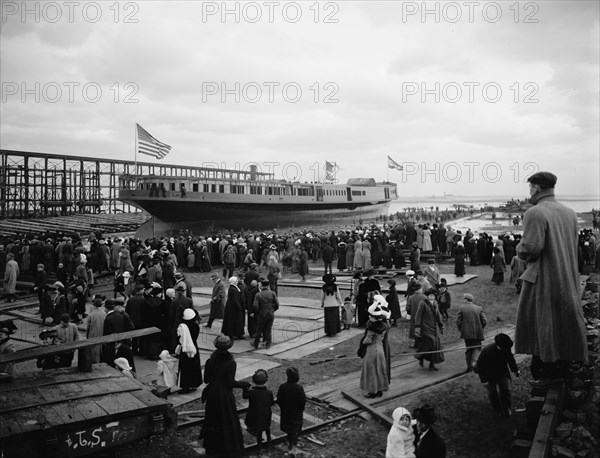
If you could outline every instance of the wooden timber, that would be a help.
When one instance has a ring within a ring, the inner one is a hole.
[[[71,351],[100,344],[114,342],[153,334],[161,332],[159,328],[153,327],[147,328],[88,339],[80,340],[73,342],[58,345],[54,345],[32,349],[25,350],[7,354],[0,355],[0,364],[7,363],[12,363],[32,360],[42,356],[48,356],[61,353],[67,351]]]

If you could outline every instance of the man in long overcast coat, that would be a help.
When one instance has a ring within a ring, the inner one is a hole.
[[[532,207],[525,213],[523,238],[517,248],[518,257],[527,262],[527,267],[521,278],[523,283],[518,306],[515,337],[515,353],[533,355],[531,370],[534,379],[550,380],[563,377],[568,361],[586,361],[588,356],[585,327],[577,266],[577,249],[578,235],[577,218],[574,211],[556,201],[554,187],[557,180],[556,176],[548,172],[538,172],[529,178]]]

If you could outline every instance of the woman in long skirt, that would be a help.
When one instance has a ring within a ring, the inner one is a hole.
[[[176,351],[179,355],[179,386],[181,389],[180,393],[185,393],[196,390],[202,383],[201,363],[197,345],[197,341],[199,334],[199,326],[196,320],[196,314],[192,308],[186,308],[183,313],[183,322],[177,327],[177,332],[179,339],[179,345]]]
[[[416,357],[419,361],[420,366],[423,367],[424,360],[429,360],[429,370],[439,370],[435,365],[445,360],[442,350],[440,335],[443,331],[443,325],[439,311],[438,305],[435,299],[435,289],[430,289],[425,292],[426,298],[419,303],[415,316],[415,335],[420,338]],[[426,354],[419,354],[424,352]]]
[[[388,284],[390,285],[389,289],[389,293],[387,297],[386,297],[391,315],[390,318],[390,322],[391,326],[396,326],[397,320],[401,318],[401,312],[395,280],[389,279]]]
[[[369,320],[362,343],[367,345],[365,355],[363,361],[360,382],[360,388],[366,392],[366,397],[370,398],[381,397],[384,391],[388,391],[390,380],[390,356],[389,345],[387,337],[389,326],[387,321],[390,317],[390,313],[385,300],[381,295],[375,295],[373,304],[369,309]]]
[[[331,274],[327,274],[322,277],[324,283],[322,290],[321,306],[324,308],[324,322],[325,334],[329,337],[335,336],[339,332],[341,331],[340,314],[340,308],[342,305],[342,299],[338,288],[335,283],[336,277]]]
[[[493,269],[493,274],[492,281],[498,285],[504,281],[504,273],[507,269],[505,261],[501,251],[498,247],[493,248],[494,255],[490,265]]]
[[[249,382],[235,380],[237,365],[232,355],[228,350],[233,346],[233,340],[223,334],[215,339],[214,344],[216,349],[211,355],[205,366],[204,380],[207,385],[202,394],[202,403],[206,402],[204,423],[200,435],[207,454],[211,456],[234,458],[242,457],[244,450],[243,436],[237,411],[236,401],[233,392],[233,388],[240,388],[244,389],[250,387]]]
[[[458,241],[454,251],[454,255],[455,259],[454,264],[455,264],[454,269],[454,274],[458,277],[463,277],[465,273],[465,253],[464,246],[463,242]]]

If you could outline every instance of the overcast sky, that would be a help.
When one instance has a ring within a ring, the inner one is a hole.
[[[343,182],[352,177],[371,177],[398,182],[400,195],[527,195],[526,176],[537,170],[553,171],[558,177],[557,194],[600,194],[599,124],[599,3],[595,1],[483,2],[271,2],[226,2],[230,13],[223,16],[223,2],[168,1],[116,2],[26,2],[2,1],[0,72],[2,84],[1,147],[7,149],[134,160],[136,121],[159,140],[173,146],[164,163],[195,165],[218,162],[232,169],[253,162],[276,162],[275,176],[311,181],[323,175],[325,160],[339,165],[338,178]],[[401,172],[387,168],[387,155],[406,168]],[[137,156],[140,161],[159,162],[152,157]]]

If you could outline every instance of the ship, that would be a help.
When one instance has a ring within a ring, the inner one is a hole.
[[[252,165],[248,171],[212,168],[190,168],[190,176],[148,175],[138,175],[124,174],[119,176],[119,200],[152,214],[152,232],[167,232],[182,229],[202,230],[206,229],[239,228],[262,229],[280,227],[297,227],[308,225],[359,223],[383,214],[387,214],[391,201],[398,197],[396,183],[377,182],[372,178],[351,178],[344,185],[328,182],[298,182],[275,178],[273,173],[260,172]]]

